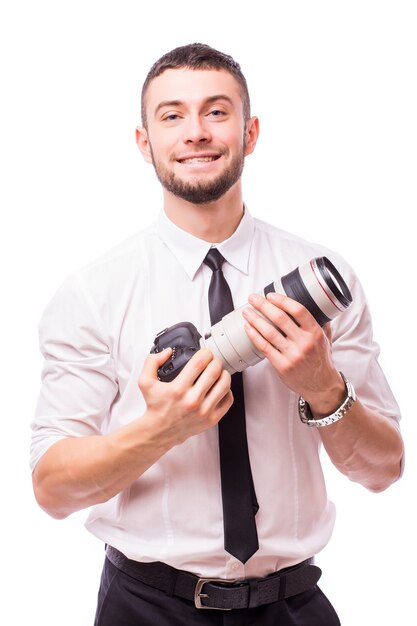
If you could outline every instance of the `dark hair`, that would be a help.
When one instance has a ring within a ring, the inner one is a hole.
[[[153,64],[143,84],[141,98],[141,107],[142,123],[145,128],[147,125],[145,98],[146,92],[152,80],[162,74],[165,70],[170,69],[187,68],[195,70],[224,70],[230,73],[237,81],[240,87],[242,97],[244,118],[245,122],[250,118],[250,100],[246,80],[241,70],[240,66],[231,56],[221,52],[205,44],[198,43],[194,43],[178,47],[165,54]]]

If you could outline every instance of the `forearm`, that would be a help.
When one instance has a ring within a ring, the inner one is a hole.
[[[350,479],[361,484],[370,490],[376,492],[384,490],[399,477],[401,460],[403,453],[402,439],[399,430],[391,420],[370,410],[357,400],[342,419],[334,424],[319,429],[320,434],[325,448],[334,465],[345,475]]]
[[[267,299],[257,296],[248,298],[252,305],[274,324],[269,323],[249,308],[242,312],[248,323],[246,330],[253,343],[268,359],[281,379],[292,391],[303,396],[309,406],[314,418],[319,419],[333,414],[346,398],[346,387],[332,359],[330,329],[322,330],[307,310],[298,303],[278,294],[268,294]],[[401,435],[393,421],[364,406],[358,399],[339,422],[319,429],[325,447],[332,461],[340,471],[352,480],[359,482],[372,491],[382,491],[398,478],[403,450]]]
[[[233,398],[230,388],[231,376],[223,367],[219,359],[215,359],[210,351],[204,349],[197,352],[174,381],[167,383],[159,382],[157,375],[158,369],[169,355],[169,350],[147,357],[138,384],[144,396],[147,408],[143,416],[107,435],[64,439],[53,445],[40,460],[33,474],[34,491],[39,504],[52,516],[62,518],[76,511],[108,500],[122,491],[136,480],[169,450],[189,438],[215,426],[232,405]]]
[[[35,496],[41,507],[54,517],[63,518],[74,512],[93,505],[104,502],[122,491],[138,478],[168,450],[167,441],[156,434],[155,429],[145,413],[145,416],[107,435],[63,439],[52,446],[40,460],[33,473],[33,481]]]

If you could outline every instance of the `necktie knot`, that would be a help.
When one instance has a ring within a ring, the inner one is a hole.
[[[221,270],[223,264],[225,259],[221,254],[217,248],[211,248],[205,257],[204,262],[213,272]]]

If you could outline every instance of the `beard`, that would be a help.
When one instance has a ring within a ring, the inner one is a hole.
[[[167,191],[180,198],[196,205],[208,204],[219,199],[239,180],[242,174],[244,165],[244,145],[241,152],[231,161],[230,166],[212,180],[206,181],[196,178],[189,180],[183,180],[177,176],[160,163],[156,161],[151,144],[150,147],[152,161],[157,177],[161,184]]]

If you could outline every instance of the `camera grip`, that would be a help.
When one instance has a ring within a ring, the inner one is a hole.
[[[175,379],[195,353],[200,347],[201,334],[197,330],[194,325],[189,322],[183,322],[174,325],[160,332],[156,337],[150,353],[158,353],[169,347],[173,350],[171,357],[158,369],[158,377],[163,382],[170,382]]]

